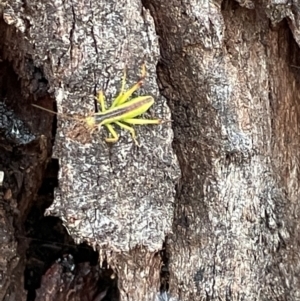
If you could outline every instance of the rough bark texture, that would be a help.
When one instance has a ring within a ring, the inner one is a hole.
[[[243,5],[253,10],[246,9],[231,1],[211,1],[207,2],[195,1],[145,1],[144,5],[151,10],[161,42],[162,63],[159,67],[159,76],[163,93],[169,101],[173,113],[175,137],[174,146],[179,159],[182,172],[182,180],[178,195],[173,231],[167,242],[167,251],[169,258],[170,286],[170,296],[184,300],[299,300],[299,260],[296,255],[299,248],[297,217],[299,213],[299,168],[299,136],[298,132],[299,98],[299,70],[294,66],[299,66],[299,54],[297,30],[298,26],[299,6],[290,2],[277,5],[275,1],[251,2]],[[288,22],[281,19],[289,15]]]
[[[1,79],[1,91],[6,90],[7,100],[3,102],[20,114],[30,129],[38,129],[50,138],[51,123],[46,114],[29,109],[25,104],[33,99],[46,106],[51,100],[45,88],[55,97],[58,111],[82,115],[94,109],[93,95],[103,87],[109,100],[118,92],[124,62],[128,64],[130,85],[136,81],[141,62],[146,59],[149,74],[141,93],[154,95],[157,101],[152,113],[170,120],[169,111],[157,90],[155,78],[155,66],[159,57],[155,29],[159,39],[161,57],[157,69],[160,90],[171,108],[174,133],[173,146],[178,157],[182,175],[174,201],[174,188],[179,176],[176,158],[171,149],[172,133],[169,125],[137,128],[142,148],[135,148],[125,132],[117,145],[109,147],[103,142],[104,131],[86,138],[78,131],[76,123],[59,118],[55,143],[55,153],[60,165],[59,184],[53,204],[47,212],[62,219],[76,242],[87,241],[98,248],[102,269],[98,270],[86,264],[77,265],[75,274],[69,263],[68,273],[56,263],[46,272],[36,296],[38,301],[46,297],[62,300],[114,300],[205,300],[300,300],[299,265],[299,228],[297,220],[299,213],[299,136],[298,132],[300,63],[299,48],[299,5],[292,1],[249,1],[144,0],[140,1],[90,1],[83,2],[55,1],[45,4],[33,1],[25,5],[18,1],[2,4],[3,20],[0,32],[5,36],[0,55],[4,60],[1,70],[10,65],[21,80],[15,89],[5,90],[14,75],[7,71],[7,81]],[[24,155],[17,163],[21,166],[36,162],[35,167],[15,170],[10,164],[2,164],[0,169],[5,171],[4,193],[0,195],[5,205],[0,213],[3,236],[1,268],[4,275],[0,296],[4,300],[12,300],[18,286],[10,275],[20,275],[24,247],[17,251],[12,236],[13,223],[6,217],[12,215],[20,233],[45,168],[50,141],[27,130],[21,133],[22,141],[15,134],[25,127],[16,122],[11,126],[8,118],[1,122],[5,139],[0,141],[2,161],[16,160],[16,144]],[[42,115],[41,119],[27,120],[30,112]],[[4,116],[11,116],[10,108],[0,106]],[[20,215],[13,213],[17,198]],[[108,292],[110,286],[120,291],[114,295]],[[22,103],[14,101],[18,94],[24,96]],[[157,295],[159,286],[169,291]],[[35,186],[29,178],[34,174],[37,180]],[[61,280],[54,283],[49,275]],[[7,147],[7,139],[13,146]],[[9,240],[10,246],[3,246]]]
[[[162,249],[165,237],[171,230],[172,225],[175,189],[175,184],[180,174],[177,159],[171,147],[173,136],[170,122],[159,126],[140,127],[137,131],[140,147],[136,146],[128,135],[123,134],[119,142],[114,145],[107,145],[103,140],[105,132],[93,134],[82,132],[78,122],[70,122],[59,116],[53,156],[59,159],[59,185],[52,205],[45,214],[61,218],[76,243],[86,241],[100,252],[101,265],[108,264],[118,275],[121,298],[131,300],[145,298],[154,299],[159,290],[161,259],[156,253]],[[15,64],[16,73],[23,77],[22,86],[29,85],[23,76],[25,60],[28,56],[36,68],[40,68],[47,81],[49,94],[54,96],[58,112],[62,112],[72,115],[84,115],[95,109],[95,92],[103,88],[109,101],[116,96],[121,84],[123,69],[127,64],[128,72],[128,87],[138,80],[142,63],[146,62],[148,74],[144,85],[139,93],[153,95],[156,101],[151,114],[163,119],[171,120],[170,112],[163,98],[159,93],[156,81],[155,66],[159,57],[157,37],[154,31],[153,21],[148,12],[143,10],[141,1],[97,2],[74,3],[63,1],[42,3],[38,1],[29,3],[25,6],[20,2],[4,4],[4,21],[11,26],[6,32],[7,43],[3,56],[9,61],[21,57]],[[60,291],[55,284],[50,284],[48,289],[43,287],[47,281],[42,281],[42,289],[36,298],[43,298],[52,291]],[[54,298],[71,300],[70,294],[63,293]],[[23,94],[36,93],[31,85]],[[48,113],[38,111],[38,115],[43,119]],[[38,104],[45,105],[40,99],[36,99]],[[57,275],[51,269],[46,273]],[[71,281],[63,287],[71,287]]]

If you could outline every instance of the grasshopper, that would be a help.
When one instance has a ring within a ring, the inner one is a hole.
[[[122,80],[121,91],[107,110],[104,92],[100,90],[96,99],[99,103],[100,107],[100,112],[93,113],[92,115],[84,118],[82,120],[85,124],[92,132],[97,129],[100,130],[103,125],[105,126],[111,135],[111,137],[105,137],[106,142],[114,143],[119,140],[119,136],[115,130],[113,124],[115,124],[131,133],[132,138],[137,145],[139,145],[136,139],[136,134],[134,129],[131,125],[161,124],[165,121],[161,119],[153,119],[135,118],[145,113],[154,103],[154,98],[151,96],[140,96],[131,98],[132,94],[140,88],[146,76],[146,68],[144,63],[142,66],[142,73],[139,81],[126,91],[125,92],[126,78],[126,69],[124,69],[124,74]],[[49,111],[47,109],[34,105],[33,106]]]

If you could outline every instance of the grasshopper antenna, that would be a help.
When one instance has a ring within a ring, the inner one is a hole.
[[[37,108],[53,114],[60,116],[62,116],[68,119],[73,120],[79,120],[79,119],[65,115],[65,114],[58,113],[53,111],[37,105],[33,104],[31,105]]]

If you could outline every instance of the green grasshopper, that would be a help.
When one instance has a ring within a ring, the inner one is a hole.
[[[106,126],[112,137],[107,137],[104,139],[108,142],[114,143],[119,140],[119,136],[112,125],[115,124],[131,133],[132,138],[137,145],[139,145],[136,139],[136,134],[134,128],[128,125],[131,125],[161,124],[165,120],[157,119],[153,119],[135,118],[145,113],[154,103],[154,98],[151,96],[140,96],[131,98],[132,94],[140,88],[146,76],[146,72],[145,63],[142,66],[142,73],[138,82],[132,86],[129,90],[125,91],[126,79],[126,68],[124,71],[122,82],[121,90],[117,97],[114,100],[111,106],[107,110],[106,106],[105,97],[102,90],[98,93],[97,101],[99,102],[101,112],[94,113],[90,116],[83,119],[83,120],[86,125],[92,132],[97,129],[100,130],[103,125]],[[34,106],[48,111],[50,111],[36,105],[32,105]]]

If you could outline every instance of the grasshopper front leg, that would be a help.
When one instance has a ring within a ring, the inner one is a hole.
[[[106,142],[115,143],[119,140],[119,136],[116,132],[111,124],[105,124],[105,125],[110,133],[111,133],[112,137],[109,137],[105,138],[105,140]]]
[[[101,112],[105,112],[107,110],[106,105],[105,98],[104,94],[102,90],[101,89],[98,93],[98,97],[96,98],[100,105],[100,108]]]

